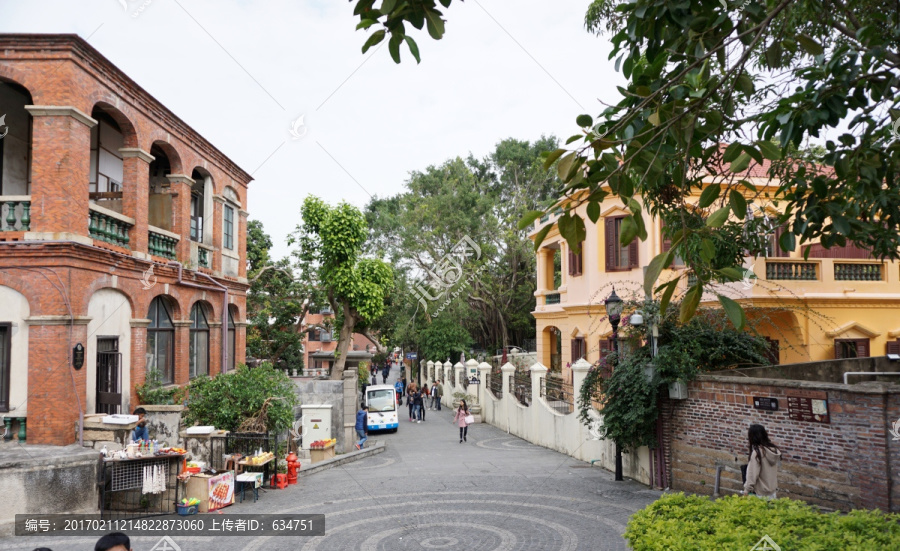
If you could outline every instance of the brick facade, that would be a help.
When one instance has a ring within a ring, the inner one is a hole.
[[[734,493],[742,489],[739,465],[748,462],[747,428],[755,422],[764,426],[773,442],[781,448],[783,456],[778,482],[778,495],[806,501],[828,509],[878,509],[894,512],[900,511],[900,441],[893,441],[889,432],[890,424],[900,418],[900,393],[895,385],[870,383],[848,386],[833,383],[764,379],[747,380],[730,377],[707,376],[690,384],[688,400],[667,400],[672,413],[665,416],[670,471],[674,489],[712,495],[717,464],[729,467],[722,475],[720,494]],[[824,393],[827,397],[830,423],[805,422],[790,419],[787,397],[811,392]],[[778,399],[779,411],[764,411],[753,408],[753,397],[769,397]]]
[[[122,354],[122,410],[129,410],[138,404],[134,388],[145,381],[148,343],[148,310],[153,299],[163,296],[173,316],[174,385],[189,382],[190,316],[193,305],[202,304],[209,324],[209,375],[221,373],[225,289],[235,322],[235,362],[245,362],[246,268],[246,212],[249,175],[135,83],[80,37],[72,35],[0,35],[0,91],[27,97],[19,118],[30,122],[28,182],[0,182],[25,189],[30,210],[30,227],[0,223],[0,292],[21,300],[17,312],[0,304],[0,324],[9,323],[13,336],[27,334],[27,346],[13,345],[10,366],[10,410],[0,416],[27,417],[27,443],[65,445],[75,442],[80,414],[92,414],[97,402],[98,337],[117,338]],[[190,241],[192,174],[203,173],[214,205],[225,195],[237,208],[235,242],[239,260],[230,271],[224,270],[220,252],[222,226],[219,208],[203,213],[204,224],[213,229],[200,243]],[[92,164],[92,134],[100,119],[115,121],[125,147],[108,153],[121,162],[121,197],[101,206],[89,192],[89,182],[96,181],[96,164]],[[149,238],[150,182],[151,150],[165,152],[170,183],[160,194],[171,194],[172,257],[151,249]],[[115,244],[99,236],[88,221],[97,213],[119,224],[127,238]],[[85,367],[72,368],[72,348],[78,343],[85,345]],[[200,267],[198,245],[210,252],[209,267]]]

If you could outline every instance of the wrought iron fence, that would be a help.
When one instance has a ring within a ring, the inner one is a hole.
[[[498,368],[496,371],[492,369],[492,370],[488,376],[488,382],[489,388],[495,397],[499,399],[502,398],[503,388],[503,384],[502,373]]]
[[[214,440],[224,440],[224,449],[213,451],[219,453],[211,453],[211,464],[217,470],[225,470],[225,464],[224,455],[229,455],[237,453],[243,456],[252,456],[261,448],[263,452],[272,452],[276,458],[263,467],[264,476],[263,483],[276,473],[276,466],[279,460],[278,453],[278,439],[276,433],[229,433],[225,439],[210,439]]]
[[[450,373],[451,371],[451,382],[454,388],[455,388],[456,384],[456,372],[455,368],[451,368]]]
[[[547,403],[547,405],[556,411],[563,414],[568,414],[574,412],[574,389],[572,384],[568,383],[557,377],[544,377],[541,383],[541,396]]]
[[[522,405],[527,406],[531,406],[532,398],[531,373],[530,369],[515,369],[513,380],[513,393]]]

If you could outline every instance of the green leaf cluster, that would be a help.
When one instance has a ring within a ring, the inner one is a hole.
[[[211,425],[219,429],[233,431],[246,419],[257,414],[267,399],[272,398],[267,411],[269,431],[279,431],[289,429],[293,421],[293,411],[298,402],[294,384],[284,372],[276,369],[270,363],[263,363],[259,367],[250,368],[242,364],[234,371],[213,377],[201,376],[192,380],[188,387],[188,400],[183,415],[186,425]]]
[[[824,514],[804,502],[784,498],[770,501],[750,496],[731,496],[714,500],[701,496],[669,493],[634,514],[629,521],[624,535],[633,551],[683,551],[733,549],[751,549],[767,534],[781,549],[802,551],[851,549],[863,551],[884,551],[896,549],[900,543],[900,515],[883,513],[879,511],[855,510],[845,514],[838,512]]]
[[[424,26],[431,38],[438,40],[443,37],[445,30],[445,21],[436,1],[428,0],[405,1],[401,0],[384,0],[376,7],[376,0],[357,0],[353,15],[360,19],[357,30],[376,28],[369,36],[361,49],[364,54],[372,47],[380,43],[389,36],[388,45],[390,55],[396,63],[401,63],[400,47],[404,42],[417,63],[421,61],[418,46],[413,37],[407,34],[407,23],[420,31]],[[449,7],[452,0],[438,0],[445,9]]]

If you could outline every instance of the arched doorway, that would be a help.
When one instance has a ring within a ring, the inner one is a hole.
[[[130,364],[131,354],[131,331],[132,309],[128,298],[118,290],[105,288],[95,292],[89,301],[87,314],[91,319],[87,328],[88,338],[85,357],[87,386],[87,411],[91,413],[102,413],[109,414],[129,412],[131,381]]]

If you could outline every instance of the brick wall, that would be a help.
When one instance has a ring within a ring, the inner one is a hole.
[[[739,466],[748,461],[747,428],[757,422],[765,427],[772,441],[782,449],[783,458],[778,479],[778,495],[806,501],[828,509],[846,510],[860,508],[900,512],[900,442],[893,441],[888,431],[892,422],[900,419],[900,386],[880,383],[869,383],[847,386],[838,384],[764,379],[747,380],[727,377],[708,376],[689,384],[689,399],[680,401],[670,400],[672,414],[666,420],[666,432],[670,440],[670,475],[675,489],[708,495],[712,494],[717,464],[729,467],[722,474],[720,494],[726,495],[742,490]],[[790,419],[787,396],[820,391],[827,397],[830,423],[805,422]],[[766,411],[754,409],[753,396],[777,398],[779,403],[779,411]]]

